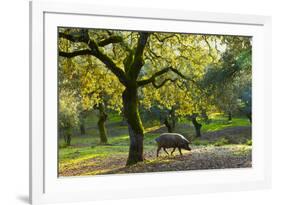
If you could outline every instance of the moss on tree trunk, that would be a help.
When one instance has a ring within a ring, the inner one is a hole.
[[[126,165],[131,165],[141,161],[143,161],[143,144],[144,132],[141,119],[139,113],[137,89],[135,86],[132,86],[129,88],[127,87],[124,91],[122,96],[123,100],[124,112],[124,116],[127,121],[128,124],[128,128],[130,139],[129,155],[127,161]]]
[[[169,133],[172,133],[174,131],[171,124],[169,122],[167,116],[164,121],[164,123]]]
[[[79,115],[79,123],[80,133],[81,135],[85,135],[86,134],[85,121],[86,115],[86,111],[82,111]]]
[[[202,124],[200,124],[197,120],[197,115],[193,114],[191,117],[191,120],[193,124],[195,129],[196,137],[201,137],[201,130]]]
[[[176,125],[176,118],[175,111],[175,107],[172,107],[170,111],[169,112],[168,116],[165,118],[164,123],[167,128],[169,133],[170,133],[174,132]]]
[[[106,144],[108,141],[107,137],[107,133],[105,125],[105,123],[107,119],[107,115],[105,111],[105,108],[103,103],[99,103],[98,107],[99,113],[99,119],[97,123],[99,131],[100,137],[100,144]]]
[[[86,134],[84,122],[80,124],[80,133],[81,135],[85,135]]]
[[[205,123],[208,124],[210,123],[210,119],[209,118],[206,110],[204,109],[202,112],[202,116],[204,120]]]
[[[229,110],[228,115],[228,121],[232,121],[232,114]]]
[[[64,135],[64,140],[67,146],[70,146],[71,144],[71,134],[67,133],[65,134]]]

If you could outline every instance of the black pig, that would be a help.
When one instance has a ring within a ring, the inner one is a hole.
[[[163,148],[164,151],[169,155],[169,154],[166,149],[167,148],[173,148],[173,149],[171,153],[171,156],[177,147],[181,156],[182,154],[181,149],[185,149],[191,151],[191,149],[189,146],[190,142],[183,136],[181,134],[175,133],[163,133],[158,137],[154,140],[156,141],[158,146],[157,151],[157,157],[158,157],[160,149]]]

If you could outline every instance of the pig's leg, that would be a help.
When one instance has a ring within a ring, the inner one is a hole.
[[[171,154],[172,156],[176,148],[174,147],[172,151],[171,150]]]
[[[180,155],[182,155],[181,148],[179,146],[178,149],[180,153]]]
[[[167,148],[163,148],[164,150],[167,154],[168,156],[169,154],[166,149]]]
[[[162,148],[160,147],[158,147],[157,150],[157,157],[158,157],[160,149]]]

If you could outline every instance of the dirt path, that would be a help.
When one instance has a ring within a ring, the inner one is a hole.
[[[180,171],[187,170],[210,169],[236,168],[251,167],[251,147],[243,145],[229,145],[220,147],[212,146],[193,146],[192,152],[185,151],[183,156],[180,156],[176,150],[173,156],[168,156],[162,152],[159,158],[155,158],[155,151],[146,152],[144,153],[145,161],[129,167],[125,166],[127,155],[117,155],[113,157],[88,159],[80,162],[74,166],[72,165],[69,167],[64,166],[64,171],[59,173],[62,176],[72,176],[95,175],[99,174],[130,173],[158,172],[163,171]]]

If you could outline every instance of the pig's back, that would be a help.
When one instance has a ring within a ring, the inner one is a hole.
[[[167,148],[176,147],[179,143],[180,137],[178,136],[173,133],[164,133],[162,134],[154,140],[157,142],[158,146]]]

